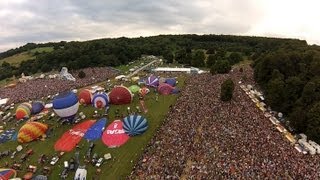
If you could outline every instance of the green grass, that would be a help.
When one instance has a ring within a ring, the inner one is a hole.
[[[29,51],[33,54],[37,52],[41,53],[46,52],[51,52],[55,49],[52,47],[39,47],[41,48],[36,48]]]
[[[27,52],[23,52],[18,54],[2,59],[1,61],[0,59],[0,66],[4,61],[14,66],[17,66],[23,61],[34,59],[36,58],[31,54]]]
[[[28,60],[35,59],[34,53],[38,52],[41,53],[45,52],[49,52],[53,51],[53,47],[43,47],[39,48],[36,48],[29,51],[27,51],[17,54],[14,55],[0,60],[0,65],[5,61],[14,66],[18,66],[22,61],[26,61]]]
[[[140,113],[147,118],[149,126],[148,130],[143,135],[130,138],[126,144],[118,148],[108,148],[99,140],[95,141],[94,153],[98,153],[100,157],[107,153],[111,153],[113,159],[106,162],[100,167],[102,171],[99,175],[100,179],[124,179],[131,171],[133,166],[143,152],[144,148],[153,136],[159,126],[164,119],[170,105],[174,104],[178,95],[173,95],[165,96],[159,95],[159,99],[157,103],[155,100],[156,95],[152,90],[145,98],[146,106],[149,110],[147,114]],[[24,164],[26,167],[28,164],[37,165],[41,170],[41,166],[37,164],[37,160],[42,153],[53,156],[56,152],[54,150],[54,144],[64,132],[72,127],[71,125],[64,125],[56,129],[53,137],[44,141],[37,141],[28,143],[28,148],[24,148],[23,153],[25,153],[31,147],[35,152]],[[124,105],[118,106],[114,105],[110,105],[108,124],[115,120],[115,113],[116,109],[120,109],[120,114],[127,114],[126,108],[130,106],[133,111],[135,107],[140,105],[139,104],[138,96],[135,96],[133,102],[129,105]],[[65,154],[58,162],[55,166],[46,165],[53,168],[50,177],[52,179],[57,179],[59,173],[61,173],[63,169],[63,161],[68,160],[73,157],[76,150]],[[80,142],[80,159],[83,165],[84,156],[88,148],[89,144],[85,139]],[[9,149],[13,150],[20,143],[16,142],[9,142],[0,145],[0,152]],[[90,106],[84,107],[85,106],[80,106],[79,112],[82,111],[89,117],[92,117],[93,111],[97,110]],[[88,172],[87,179],[92,179],[95,175],[96,168],[89,164],[86,165]],[[12,160],[9,156],[0,160],[0,164],[2,167],[7,160],[12,165]],[[178,78],[179,83],[178,87],[182,87],[187,76],[182,76]],[[56,119],[48,120],[46,123],[53,127],[57,126]],[[25,168],[23,171],[19,171],[18,173],[21,178],[26,172]],[[69,173],[68,179],[73,179],[75,173]],[[22,153],[20,152],[15,156],[18,161]],[[13,126],[12,122],[8,127]],[[99,113],[103,113],[102,109]],[[131,84],[126,84],[127,86]],[[89,119],[93,118],[86,118]]]

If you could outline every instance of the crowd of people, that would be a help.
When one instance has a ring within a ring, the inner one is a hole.
[[[164,122],[148,145],[143,154],[135,165],[133,170],[128,179],[238,179],[320,179],[320,156],[305,155],[296,151],[292,145],[275,128],[239,86],[239,81],[248,84],[253,84],[253,73],[251,67],[246,67],[242,70],[234,69],[228,74],[220,74],[212,76],[211,74],[192,75],[187,81],[175,105],[171,107]],[[232,78],[235,84],[235,89],[233,95],[233,99],[229,102],[222,102],[220,99],[220,85],[228,78]]]
[[[76,78],[76,81],[65,80],[57,78],[53,79],[47,78],[40,78],[28,81],[24,83],[18,83],[15,87],[11,88],[6,88],[4,87],[0,88],[0,92],[1,98],[9,98],[9,103],[14,103],[38,99],[45,97],[49,95],[53,95],[57,93],[66,91],[90,85],[99,82],[103,81],[112,77],[117,73],[115,70],[108,67],[97,67],[93,68],[87,68],[82,70],[85,74],[85,78],[79,78],[78,75],[81,70],[74,71],[70,73]]]

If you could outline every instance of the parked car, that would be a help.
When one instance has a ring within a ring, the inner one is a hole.
[[[68,176],[68,168],[64,168],[64,170],[62,172],[60,176],[62,179],[66,179]]]
[[[102,157],[100,158],[99,158],[95,166],[98,167],[100,167],[102,164],[104,159]]]
[[[95,165],[98,159],[98,154],[96,153],[95,152],[91,160],[92,165]]]
[[[74,158],[71,158],[69,162],[69,169],[70,171],[74,171],[76,169],[75,166],[75,162]]]
[[[50,164],[53,165],[54,165],[58,162],[59,158],[58,156],[54,156],[51,161]]]
[[[11,155],[11,159],[14,159],[15,155],[16,155],[17,151],[14,151]]]

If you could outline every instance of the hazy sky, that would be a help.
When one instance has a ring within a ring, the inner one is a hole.
[[[0,52],[15,47],[22,45],[28,42],[42,42],[68,40],[85,40],[106,37],[117,37],[124,36],[131,37],[146,36],[162,34],[180,34],[184,33],[207,34],[225,34],[250,35],[280,37],[289,37],[302,39],[306,39],[309,44],[320,44],[320,0],[199,0],[87,0],[0,0]]]

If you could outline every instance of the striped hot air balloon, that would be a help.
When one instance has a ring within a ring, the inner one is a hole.
[[[92,97],[93,99],[91,91],[88,89],[83,89],[85,90],[81,90],[78,97],[79,97],[79,102],[82,104],[87,104],[87,105],[92,103]]]
[[[126,134],[130,135],[128,136],[133,136],[142,134],[143,133],[147,130],[148,126],[147,119],[139,115],[131,115],[126,117],[123,120],[123,128]]]
[[[13,178],[15,178],[17,173],[16,172],[14,169],[10,169],[2,168],[4,169],[0,169],[0,180],[7,180]]]
[[[103,108],[108,106],[109,104],[109,97],[106,93],[102,92],[98,93],[96,93],[93,97],[92,101],[92,105],[96,108]]]
[[[53,103],[53,109],[54,111],[59,117],[64,118],[69,120],[73,120],[77,112],[79,107],[78,98],[73,92],[66,92],[68,93],[64,93],[60,94],[54,98]]]
[[[151,76],[149,77],[148,77],[146,81],[146,85],[152,87],[157,87],[159,84],[159,79],[155,76]]]
[[[16,110],[16,119],[19,120],[24,118],[25,117],[30,117],[32,106],[30,103],[23,103],[19,105]]]
[[[18,140],[20,143],[24,143],[29,142],[33,140],[38,138],[39,136],[43,135],[47,131],[48,127],[47,125],[42,123],[36,122],[29,122],[22,126],[18,133]]]

